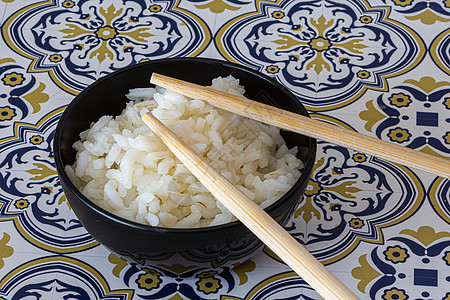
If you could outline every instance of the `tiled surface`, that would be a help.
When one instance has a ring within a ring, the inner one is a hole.
[[[232,61],[253,67],[283,83],[294,92],[316,118],[394,143],[443,157],[450,157],[450,30],[450,1],[389,0],[369,1],[265,1],[231,0],[93,1],[89,0],[41,1],[1,0],[0,5],[0,21],[2,25],[0,50],[0,299],[22,299],[28,296],[43,299],[61,299],[70,294],[82,299],[321,299],[318,295],[268,250],[236,269],[203,277],[171,279],[123,263],[86,233],[66,204],[54,169],[51,148],[52,134],[61,112],[74,96],[95,79],[122,67],[148,59],[181,56],[200,56]],[[304,199],[286,228],[362,299],[450,299],[450,181],[426,173],[390,163],[344,148],[320,142],[315,170]]]

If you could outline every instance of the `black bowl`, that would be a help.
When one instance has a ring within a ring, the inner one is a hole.
[[[182,229],[154,227],[133,222],[117,216],[95,205],[80,192],[69,179],[63,167],[74,164],[75,151],[72,147],[73,143],[79,139],[79,133],[89,128],[90,124],[104,115],[119,115],[128,101],[125,96],[131,88],[150,87],[149,81],[151,74],[155,72],[203,85],[210,85],[212,79],[221,76],[233,75],[245,87],[248,98],[308,116],[307,111],[293,94],[274,80],[256,71],[240,65],[222,61],[200,58],[175,58],[145,62],[119,70],[96,81],[75,97],[63,114],[56,129],[54,141],[54,151],[56,167],[65,195],[78,218],[86,229],[97,241],[118,253],[131,257],[142,264],[154,266],[180,266],[213,269],[228,267],[244,261],[262,251],[263,245],[241,222],[237,221],[227,224],[203,228]],[[299,150],[298,156],[305,164],[301,177],[286,194],[265,210],[282,225],[286,224],[300,201],[310,177],[315,159],[316,143],[314,139],[290,132],[281,132],[289,147],[298,146]],[[166,270],[166,275],[172,271]]]

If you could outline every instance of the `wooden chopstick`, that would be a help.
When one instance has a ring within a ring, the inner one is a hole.
[[[264,243],[320,294],[324,299],[342,299],[349,300],[359,298],[344,285],[322,264],[289,234],[259,206],[247,197],[186,144],[174,133],[151,114],[147,112],[142,118],[155,134],[159,136],[166,145],[178,158],[196,177],[220,202]]]
[[[206,87],[184,81],[159,74],[153,73],[151,83],[171,90],[190,97],[205,101],[219,108],[253,119],[291,131],[363,152],[393,162],[432,173],[445,178],[450,178],[450,160],[424,153],[375,138],[304,116],[254,101],[241,97],[222,92]]]

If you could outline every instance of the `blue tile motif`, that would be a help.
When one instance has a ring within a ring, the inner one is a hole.
[[[360,112],[359,116],[366,123],[365,128],[375,133],[378,138],[388,140],[394,143],[402,144],[403,146],[419,150],[425,150],[438,156],[443,155],[450,154],[450,132],[447,125],[450,115],[450,98],[448,97],[450,90],[448,82],[435,80],[433,77],[425,76],[420,78],[407,80],[401,85],[395,87],[395,92],[384,93],[379,95],[376,99],[370,101],[366,104],[367,110]]]
[[[91,248],[99,244],[89,235],[75,216],[70,214],[71,209],[63,193],[62,188],[57,176],[54,164],[52,145],[55,128],[63,109],[59,108],[47,115],[36,124],[22,123],[16,123],[14,134],[0,139],[0,186],[0,221],[12,219],[25,240],[36,247],[57,253],[69,253]]]
[[[448,239],[450,233],[445,231],[437,232],[429,226],[423,226],[416,230],[404,229],[395,237],[389,239],[384,246],[375,247],[369,254],[365,254],[359,257],[360,265],[352,270],[352,275],[356,278],[361,280],[359,284],[360,289],[365,288],[371,299],[416,299],[423,291],[423,287],[427,287],[426,292],[431,299],[446,299],[450,277],[441,280],[442,271],[450,265],[450,243]],[[409,286],[406,282],[409,275],[411,282]],[[434,268],[430,265],[443,267]]]
[[[416,115],[417,118],[416,123],[417,126],[427,126],[438,127],[438,118],[439,114],[438,113],[426,112],[417,112]]]
[[[252,13],[246,18],[239,17],[224,25],[216,39],[219,51],[226,59],[248,65],[276,78],[295,93],[310,110],[326,110],[344,106],[358,99],[368,89],[387,90],[386,79],[403,69],[413,68],[425,51],[425,47],[417,34],[411,29],[390,20],[390,11],[388,7],[372,7],[365,1],[348,1],[339,4],[333,1],[314,0],[306,2],[282,1],[278,4],[263,2],[257,2],[260,6],[257,14]]]
[[[178,56],[196,56],[202,52],[210,40],[210,32],[204,22],[193,14],[177,8],[176,4],[169,1],[157,1],[157,3],[148,3],[142,0],[136,0],[120,2],[110,0],[104,1],[83,0],[77,1],[68,0],[63,2],[55,1],[47,1],[31,5],[11,16],[5,23],[4,31],[9,47],[32,60],[29,68],[37,72],[49,72],[55,83],[68,92],[76,94],[97,78],[124,67],[151,59]]]
[[[50,256],[23,264],[20,269],[12,272],[0,282],[0,299],[6,299],[1,297],[3,295],[8,299],[23,299],[31,296],[37,299],[51,299],[57,293],[59,299],[115,299],[122,300],[131,299],[134,293],[131,289],[123,290],[111,289],[105,279],[97,271],[87,264],[76,259],[59,256]],[[56,276],[53,280],[51,276]],[[90,272],[86,272],[89,268]]]
[[[438,270],[424,269],[415,268],[414,271],[414,285],[427,286],[438,286]]]

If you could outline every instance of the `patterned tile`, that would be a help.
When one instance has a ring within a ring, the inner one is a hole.
[[[359,266],[352,269],[352,275],[359,280],[358,289],[374,299],[389,299],[389,295],[398,295],[402,297],[408,296],[415,299],[422,297],[433,299],[445,299],[448,288],[444,286],[450,286],[446,272],[442,272],[448,265],[449,241],[450,237],[447,230],[437,231],[430,226],[424,225],[429,222],[413,229],[403,229],[395,235],[386,240],[385,244],[374,248],[358,258]]]
[[[356,1],[339,6],[333,2],[321,1],[312,1],[307,4],[282,0],[280,4],[261,3],[261,12],[246,19],[232,19],[219,33],[216,42],[221,53],[226,59],[257,67],[262,72],[273,75],[296,94],[309,109],[318,111],[339,108],[355,101],[368,89],[376,89],[387,90],[386,79],[417,65],[424,54],[425,48],[417,33],[407,26],[401,26],[389,18],[389,9],[384,7],[374,8]]]
[[[15,240],[15,231],[12,227],[14,226],[10,226],[7,229],[4,225],[0,231],[0,248],[2,251],[0,255],[0,269],[7,270],[11,268],[11,265],[15,264],[14,263],[14,248],[15,248],[12,244]]]
[[[81,299],[101,299],[105,297],[120,299],[130,299],[133,294],[133,290],[120,290],[110,289],[103,276],[90,266],[81,261],[63,256],[47,256],[21,265],[20,269],[14,271],[10,273],[4,278],[0,284],[4,288],[0,289],[0,294],[9,297],[22,297],[31,294],[40,295],[45,298],[60,297],[69,296]]]
[[[431,206],[426,203],[408,220],[402,223],[402,226],[393,226],[383,230],[385,237],[384,242],[377,245],[362,244],[346,258],[327,266],[332,271],[347,269],[351,266],[351,280],[349,284],[372,299],[402,299],[402,295],[415,299],[423,297],[427,299],[444,299],[449,285],[444,265],[446,265],[446,254],[449,248],[448,224],[444,222],[437,222],[431,221],[429,216],[433,214]],[[398,294],[400,298],[393,296]]]
[[[63,106],[70,102],[73,96],[64,92],[49,79],[48,74],[27,72],[22,59],[16,60],[10,57],[0,59],[0,86],[1,90],[0,97],[0,109],[3,113],[0,117],[0,132],[4,132],[3,136],[10,135],[13,131],[13,125],[19,122],[30,122],[35,123],[57,107]]]
[[[2,0],[0,7],[0,141],[0,299],[20,298],[31,294],[54,300],[70,295],[82,299],[217,299],[223,300],[260,299],[322,299],[319,295],[268,249],[241,266],[218,273],[193,270],[179,266],[144,268],[138,264],[126,262],[92,239],[83,228],[68,206],[55,172],[51,145],[56,124],[65,106],[92,81],[117,69],[146,60],[179,56],[211,57],[236,62],[256,69],[286,85],[308,108],[313,118],[373,136],[400,145],[442,157],[450,157],[450,42],[450,2],[439,0],[353,0],[349,1],[313,0],[305,2],[288,0],[132,0],[123,2],[86,0],[54,0],[50,1]],[[450,299],[450,236],[447,229],[450,219],[450,180],[381,160],[350,149],[320,142],[315,169],[304,197],[286,228],[299,242],[303,244],[362,299]]]
[[[430,54],[433,59],[433,62],[445,73],[450,75],[450,65],[449,48],[450,48],[449,44],[449,40],[450,30],[448,29],[444,29],[434,38],[430,46]]]
[[[61,108],[50,113],[35,124],[23,122],[15,123],[13,134],[0,140],[0,170],[1,182],[0,189],[1,193],[0,198],[0,221],[14,221],[17,228],[23,237],[36,246],[53,252],[64,253],[87,249],[97,244],[85,230],[74,216],[68,218],[70,210],[60,184],[54,167],[52,145],[54,130],[62,110]]]
[[[158,4],[149,5],[143,1],[131,1],[121,4],[111,1],[104,1],[99,5],[91,5],[97,1],[68,1],[44,2],[26,7],[12,15],[5,22],[4,36],[9,46],[19,54],[34,60],[28,68],[38,72],[47,72],[60,87],[72,94],[76,94],[96,79],[115,70],[144,60],[175,56],[195,56],[202,52],[210,40],[210,33],[206,24],[196,16],[177,7],[175,3],[168,1],[157,1]]]

